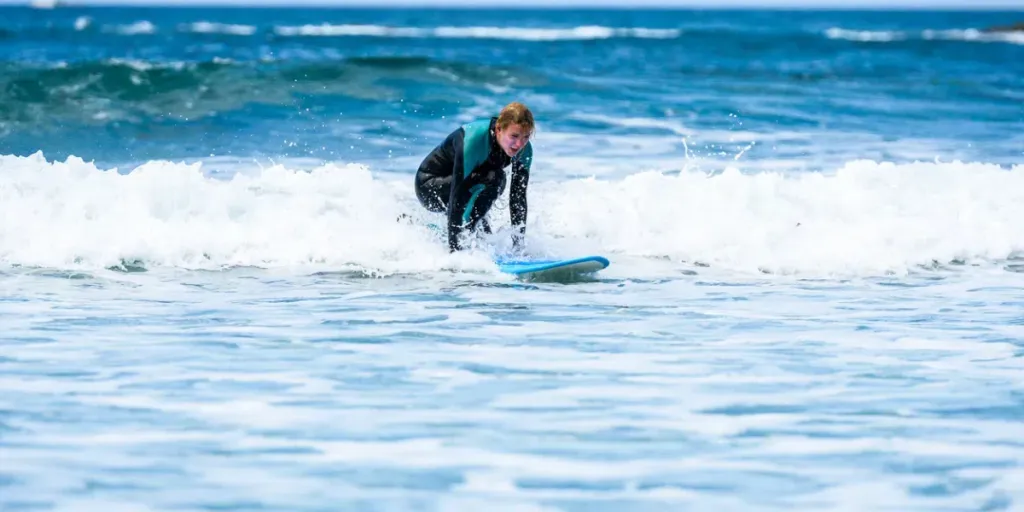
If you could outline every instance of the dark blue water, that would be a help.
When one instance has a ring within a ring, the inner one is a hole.
[[[544,131],[566,134],[567,140],[550,140],[550,152],[573,155],[598,150],[597,138],[614,136],[618,147],[645,136],[686,136],[695,155],[735,154],[755,140],[743,159],[791,160],[833,167],[843,159],[961,158],[996,163],[1016,163],[1022,155],[1024,39],[1018,34],[977,32],[1021,17],[1014,12],[959,12],[446,10],[71,8],[48,11],[8,7],[2,9],[0,128],[2,153],[27,154],[40,149],[56,159],[74,155],[105,162],[217,156],[287,156],[346,161],[420,156],[459,119],[488,113],[515,98],[534,106]]]

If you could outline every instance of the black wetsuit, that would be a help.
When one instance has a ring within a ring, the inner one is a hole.
[[[527,215],[527,199],[526,194],[532,160],[532,146],[529,141],[514,158],[508,157],[498,144],[494,136],[496,117],[465,124],[454,131],[423,160],[416,174],[415,187],[418,200],[431,212],[447,212],[448,243],[451,251],[460,250],[459,237],[463,229],[474,230],[481,226],[487,233],[491,231],[484,218],[495,200],[504,191],[506,179],[504,168],[510,165],[512,174],[509,201],[511,224],[514,228],[513,241],[517,248],[524,238]]]

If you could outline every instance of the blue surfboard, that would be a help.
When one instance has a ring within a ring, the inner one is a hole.
[[[497,259],[496,263],[500,271],[520,277],[533,279],[540,278],[549,278],[556,279],[591,274],[607,268],[610,263],[607,258],[595,255],[568,259]]]
[[[594,255],[582,257],[565,259],[509,259],[499,258],[494,261],[501,272],[528,279],[548,279],[557,280],[592,274],[608,267],[610,263],[608,259],[601,256]],[[444,228],[435,223],[428,223],[427,227],[434,233],[440,236],[445,234]]]

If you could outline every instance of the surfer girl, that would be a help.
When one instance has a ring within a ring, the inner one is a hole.
[[[533,114],[523,103],[513,102],[502,108],[496,117],[484,118],[462,125],[452,132],[424,158],[415,176],[415,190],[420,203],[430,212],[446,212],[449,250],[453,252],[460,250],[459,238],[464,230],[474,231],[480,229],[489,234],[490,228],[485,218],[493,203],[503,192],[507,181],[505,168],[511,166],[511,185],[509,199],[510,218],[513,229],[512,241],[515,249],[519,249],[524,239],[527,216],[527,189],[533,153],[530,140],[535,128]]]

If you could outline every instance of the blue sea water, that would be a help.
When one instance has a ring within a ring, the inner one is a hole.
[[[987,30],[1024,20],[1023,12],[648,10],[483,10],[4,7],[0,17],[0,511],[579,511],[730,510],[1024,511],[1024,33]],[[491,258],[507,246],[507,198],[491,214],[496,234],[475,239],[469,251],[453,255],[423,223],[395,222],[404,213],[429,223],[412,190],[412,175],[423,156],[462,122],[490,115],[514,99],[532,107],[538,122],[529,196],[528,252],[539,257],[604,254],[612,266],[592,277],[552,282],[526,282],[498,272]]]

